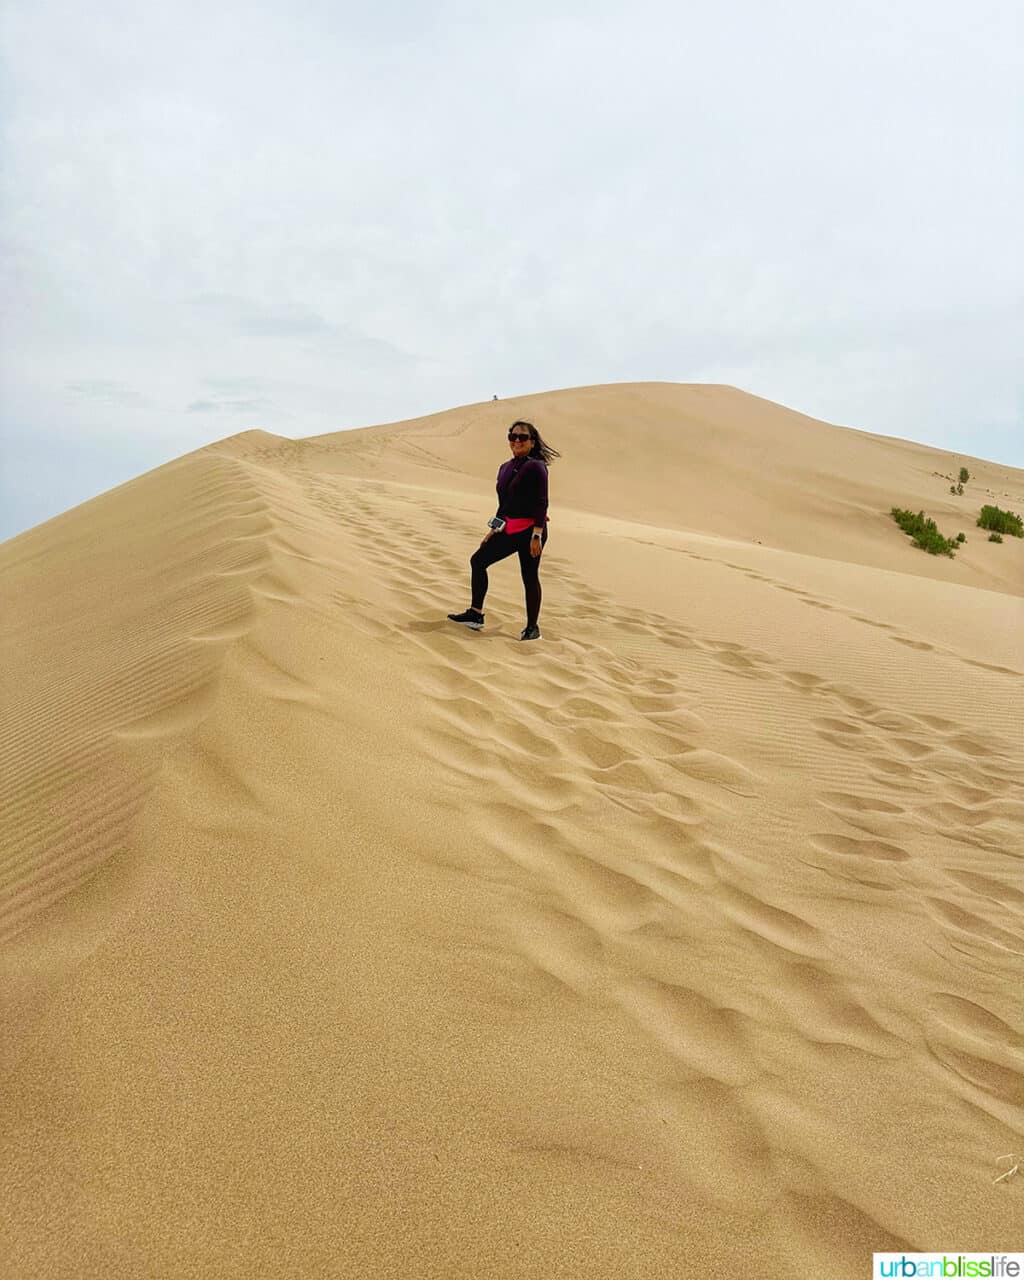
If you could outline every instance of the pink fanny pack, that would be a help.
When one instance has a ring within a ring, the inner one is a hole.
[[[507,534],[514,534],[533,526],[533,518],[510,518],[506,520],[504,532]]]

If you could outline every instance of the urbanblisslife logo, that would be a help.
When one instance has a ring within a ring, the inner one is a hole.
[[[972,1280],[977,1277],[992,1280],[1015,1280],[1024,1277],[1024,1253],[995,1254],[981,1253],[875,1253],[872,1276],[881,1280],[930,1280],[934,1277],[944,1280]]]

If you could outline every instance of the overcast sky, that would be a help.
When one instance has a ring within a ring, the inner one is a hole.
[[[203,0],[5,0],[2,97],[4,315],[0,539],[180,454],[252,426],[294,437],[409,417],[483,399],[591,383],[643,380],[727,382],[826,420],[1024,465],[1024,211],[1024,51],[1020,0],[629,0],[473,0]]]

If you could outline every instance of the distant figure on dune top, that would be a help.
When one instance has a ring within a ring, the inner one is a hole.
[[[547,540],[548,464],[561,454],[544,441],[533,423],[517,420],[509,428],[508,441],[513,456],[498,469],[496,488],[499,503],[496,516],[489,521],[489,529],[479,547],[470,557],[472,606],[460,614],[448,614],[450,620],[475,630],[484,627],[483,606],[489,583],[487,569],[492,564],[518,553],[525,593],[526,625],[520,636],[521,641],[542,639],[538,624],[542,596],[539,578],[540,557]]]

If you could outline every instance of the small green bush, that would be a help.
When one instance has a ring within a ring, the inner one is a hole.
[[[944,537],[938,530],[934,521],[924,515],[923,510],[917,513],[893,507],[890,514],[897,523],[911,538],[915,545],[933,555],[941,554],[953,557],[958,544],[955,540]]]
[[[957,534],[956,541],[957,543],[962,544],[966,541],[966,536],[962,531]]]
[[[1010,511],[1004,511],[997,506],[985,505],[981,509],[977,524],[980,527],[1011,535],[1017,537],[1024,537],[1024,522],[1020,516]]]
[[[963,484],[967,483],[969,479],[969,470],[965,467],[961,467],[959,471],[959,482]]]
[[[1000,543],[1004,542],[1001,534],[997,532],[994,532],[989,535],[988,541],[993,542]]]
[[[955,495],[957,491],[957,488],[955,484],[951,484],[949,490],[950,493]]]

